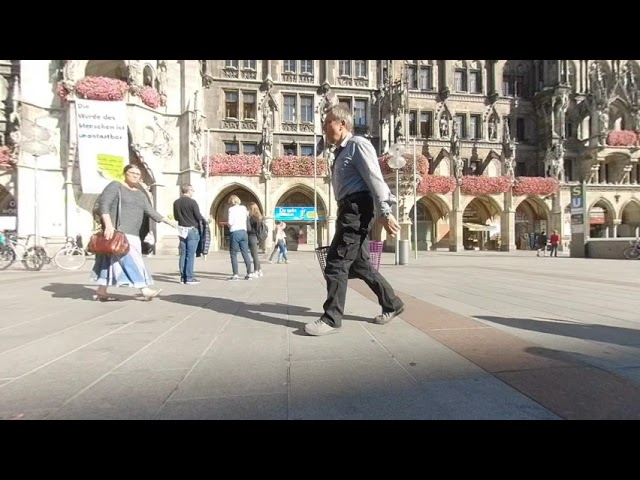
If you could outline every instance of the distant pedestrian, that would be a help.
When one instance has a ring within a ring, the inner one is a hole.
[[[543,253],[543,256],[546,256],[547,240],[547,236],[543,230],[538,236],[536,239],[537,255],[539,258],[540,254],[541,249]]]
[[[248,210],[241,202],[237,195],[231,195],[228,201],[229,207],[228,212],[229,240],[230,255],[232,267],[232,275],[228,280],[239,280],[238,262],[237,256],[239,250],[246,266],[246,274],[245,279],[250,280],[255,277],[252,268],[248,247],[247,222],[248,224]]]
[[[557,230],[554,230],[552,235],[550,237],[550,243],[551,247],[550,252],[550,256],[558,257],[557,256],[558,249],[560,238]]]
[[[181,197],[175,200],[173,204],[173,214],[175,219],[178,223],[179,249],[179,260],[180,282],[189,285],[193,285],[201,283],[194,277],[194,268],[196,253],[200,240],[200,232],[199,228],[200,222],[206,222],[204,218],[201,214],[197,202],[193,199],[194,189],[190,184],[183,184],[181,187]]]

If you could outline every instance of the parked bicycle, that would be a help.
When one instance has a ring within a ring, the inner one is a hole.
[[[0,247],[0,270],[4,270],[13,264],[19,257],[23,265],[27,270],[40,271],[45,264],[50,263],[51,259],[47,254],[44,248],[37,245],[29,246],[31,237],[36,237],[32,234],[27,236],[25,240],[21,242],[15,232],[5,233],[5,241]]]
[[[67,236],[65,244],[54,256],[53,259],[56,265],[60,268],[67,270],[76,270],[82,267],[86,261],[86,253],[84,249],[79,247],[75,238]]]
[[[629,242],[631,246],[626,248],[623,252],[623,256],[627,259],[635,260],[640,258],[640,238]]]

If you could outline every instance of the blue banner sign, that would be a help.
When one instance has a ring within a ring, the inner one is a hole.
[[[275,212],[275,221],[293,222],[297,221],[302,222],[313,222],[316,217],[316,213],[314,207],[276,207]],[[325,218],[325,211],[318,211],[318,221],[323,221]]]

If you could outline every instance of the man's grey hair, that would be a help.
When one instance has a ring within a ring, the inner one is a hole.
[[[352,131],[353,127],[353,116],[349,108],[343,105],[339,104],[338,105],[334,105],[327,109],[326,113],[327,115],[331,114],[336,120],[340,121],[344,121],[345,127],[348,131]]]
[[[181,185],[181,193],[183,194],[188,194],[192,186],[190,185],[192,184],[185,183]]]

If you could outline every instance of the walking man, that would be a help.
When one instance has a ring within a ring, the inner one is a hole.
[[[194,276],[194,265],[196,252],[200,239],[200,235],[198,227],[200,221],[206,222],[201,214],[197,202],[192,198],[194,191],[190,184],[183,184],[181,187],[181,197],[174,201],[173,208],[174,219],[178,222],[179,248],[179,260],[180,282],[189,285],[193,285],[201,283]]]
[[[342,325],[349,277],[362,279],[376,295],[383,312],[373,320],[377,324],[386,324],[404,311],[404,304],[395,294],[393,289],[380,273],[372,267],[369,256],[369,234],[377,214],[386,231],[393,238],[399,230],[400,226],[392,214],[392,207],[396,201],[383,178],[375,150],[369,139],[352,135],[353,119],[351,111],[342,105],[334,105],[327,112],[323,126],[328,143],[337,146],[332,171],[332,184],[335,196],[338,201],[338,210],[335,233],[327,255],[325,274],[327,285],[327,298],[323,305],[324,313],[318,320],[305,325],[305,333],[315,336],[338,333]]]

